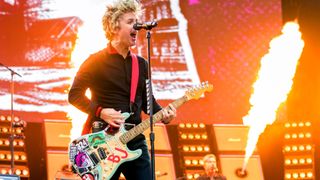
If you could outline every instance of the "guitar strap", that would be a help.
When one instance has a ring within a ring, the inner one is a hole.
[[[131,84],[130,103],[130,107],[131,113],[133,109],[132,108],[133,105],[135,100],[136,93],[138,82],[139,74],[139,70],[138,59],[136,55],[137,54],[131,53],[132,61],[132,69]]]

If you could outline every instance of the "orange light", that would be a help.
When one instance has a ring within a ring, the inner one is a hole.
[[[196,147],[195,146],[191,146],[190,149],[193,153],[194,152],[196,151]]]
[[[298,165],[298,160],[297,159],[293,159],[292,162],[292,163],[296,165],[297,163]]]
[[[197,149],[199,152],[203,151],[203,147],[202,146],[198,146]]]
[[[299,160],[300,165],[301,164],[305,164],[305,160],[306,159],[302,158],[300,159]]]
[[[305,178],[306,176],[307,175],[303,172],[301,172],[300,175],[301,178]]]
[[[192,160],[192,164],[194,165],[198,165],[198,161],[196,160]]]
[[[187,137],[187,135],[186,134],[182,134],[181,137],[182,139],[186,139]]]
[[[292,146],[292,151],[297,151],[298,149],[298,147],[296,146]]]
[[[183,146],[183,150],[186,152],[190,151],[189,150],[189,147],[187,146]]]
[[[193,126],[193,128],[198,128],[200,126],[196,123],[194,123]]]
[[[196,139],[200,139],[202,137],[198,134],[196,134],[195,137]]]
[[[293,127],[297,127],[297,123],[292,123],[291,126]]]
[[[305,149],[306,148],[302,145],[300,145],[299,148],[300,151],[304,151]]]
[[[290,159],[286,159],[285,162],[286,165],[290,165],[291,164],[291,160]]]
[[[287,179],[291,179],[291,173],[286,173],[286,175],[285,175]]]
[[[295,139],[297,138],[297,134],[293,133],[295,134],[292,134],[292,138]]]
[[[307,160],[306,160],[308,164],[311,164],[313,162],[312,158],[307,158]]]
[[[191,163],[191,160],[185,160],[185,164],[188,165],[192,164]]]
[[[28,170],[24,169],[22,172],[23,175],[26,176],[29,174]]]
[[[311,122],[305,122],[305,126],[310,127],[311,126]]]
[[[285,127],[288,128],[292,125],[289,123],[285,123]]]
[[[189,123],[187,123],[186,126],[187,128],[191,128],[193,126]]]
[[[298,125],[299,127],[303,127],[304,125],[303,121],[302,123],[301,121]]]
[[[305,134],[306,139],[307,138],[311,138],[311,132],[310,134],[309,132]]]
[[[207,146],[205,146],[204,149],[207,153],[208,152],[210,151],[210,148]]]
[[[312,146],[311,145],[307,145],[306,148],[306,150],[310,151],[311,149],[312,151]]]
[[[180,123],[179,126],[181,128],[185,128],[185,124],[184,123]]]
[[[292,175],[294,179],[297,179],[299,176],[299,174],[297,173],[293,173]]]
[[[21,170],[20,169],[16,169],[15,174],[17,175],[21,175]]]
[[[5,116],[1,115],[0,118],[1,121],[5,121],[6,120]]]
[[[194,139],[194,135],[193,134],[189,134],[188,137],[190,139]]]
[[[312,178],[313,177],[313,173],[312,172],[308,172],[307,175],[308,178]]]
[[[202,139],[207,139],[207,135],[205,134],[203,134],[202,137]]]
[[[205,128],[205,124],[201,123],[199,125],[200,128]]]
[[[291,138],[290,134],[285,134],[285,139],[290,139]]]
[[[304,133],[299,133],[299,138],[304,138]]]

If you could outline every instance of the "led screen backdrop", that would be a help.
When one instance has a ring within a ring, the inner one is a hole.
[[[260,58],[268,51],[268,44],[272,38],[279,34],[282,25],[281,14],[281,1],[277,0],[262,1],[258,0],[244,0],[240,1],[230,0],[178,0],[148,1],[142,1],[146,10],[141,20],[146,21],[157,19],[158,25],[152,32],[151,62],[154,94],[163,106],[180,96],[189,88],[203,81],[208,81],[214,85],[214,90],[202,99],[190,102],[179,109],[178,116],[175,122],[236,123],[242,123],[241,119],[247,112],[249,108],[249,99],[251,92],[251,86],[255,79],[259,66]],[[40,1],[40,0],[15,1],[1,0],[0,5],[0,62],[18,72],[22,77],[15,76],[14,108],[16,114],[30,121],[35,121],[45,119],[66,119],[67,110],[69,106],[67,102],[67,91],[74,72],[74,62],[71,62],[72,52],[81,33],[81,28],[87,24],[90,20],[86,14],[91,9],[104,7],[106,2],[97,0],[93,1],[53,0]],[[10,114],[10,72],[1,66],[0,71],[0,109],[3,114]],[[139,37],[139,43],[135,50],[146,58],[147,50],[145,32],[141,31]],[[80,9],[80,4],[86,4],[85,8]],[[94,19],[100,24],[100,16]]]

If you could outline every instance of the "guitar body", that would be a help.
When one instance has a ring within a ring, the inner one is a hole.
[[[69,146],[69,159],[72,166],[73,171],[79,175],[83,179],[91,179],[95,180],[110,179],[121,164],[127,161],[131,161],[141,156],[142,150],[139,149],[132,151],[124,144],[119,140],[119,137],[126,132],[124,126],[121,126],[119,130],[114,134],[108,133],[107,129],[102,131],[82,136],[72,141]]]
[[[134,160],[141,156],[143,150],[139,149],[133,151],[129,150],[126,144],[135,137],[142,133],[150,127],[150,120],[148,119],[143,121],[128,131],[127,132],[122,124],[116,133],[109,133],[108,129],[95,133],[82,136],[72,141],[69,146],[69,158],[73,171],[86,180],[95,180],[110,179],[114,174],[120,165],[125,162]],[[203,82],[200,86],[188,90],[183,97],[179,98],[170,104],[174,107],[177,108],[186,102],[191,99],[199,99],[204,92],[212,90],[212,85]],[[163,113],[160,111],[153,115],[153,123],[160,121],[163,117]],[[126,112],[121,114],[126,119],[131,115]],[[170,109],[170,106],[165,108]]]

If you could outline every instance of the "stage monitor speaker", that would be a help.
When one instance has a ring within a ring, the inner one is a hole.
[[[236,171],[241,169],[243,165],[244,160],[244,156],[242,155],[219,155],[222,174],[226,176],[227,179],[236,180],[264,180],[264,178],[260,160],[260,158],[258,155],[254,155],[249,159],[246,170],[246,175],[242,177],[243,176],[237,176]]]
[[[4,174],[0,174],[0,180],[20,180],[20,177],[16,175],[10,175]]]
[[[236,151],[245,151],[246,146],[247,142],[247,137],[249,128],[247,126],[239,125],[224,125],[216,124],[212,126],[215,134],[217,145],[217,150],[222,153]]]

